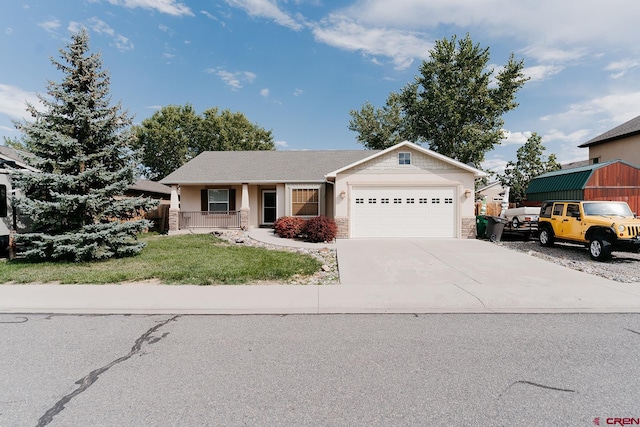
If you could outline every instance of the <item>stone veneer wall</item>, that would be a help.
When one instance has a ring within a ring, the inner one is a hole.
[[[179,229],[179,210],[177,209],[170,209],[169,212],[169,233],[178,231]]]
[[[461,237],[471,239],[476,237],[476,217],[466,217],[462,219],[462,224]]]
[[[336,217],[334,220],[337,226],[337,233],[336,238],[345,238],[343,239],[349,238],[349,218],[347,217]]]

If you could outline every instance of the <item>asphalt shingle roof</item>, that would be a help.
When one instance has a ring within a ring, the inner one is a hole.
[[[320,182],[325,180],[325,175],[331,172],[371,156],[380,151],[374,150],[316,150],[312,151],[208,151],[202,153],[160,181],[163,184],[243,183],[278,182]]]
[[[640,115],[602,134],[593,138],[585,143],[578,146],[580,147],[587,147],[618,139],[635,134],[640,133]]]

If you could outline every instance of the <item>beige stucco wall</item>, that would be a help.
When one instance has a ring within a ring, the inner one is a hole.
[[[594,158],[598,158],[598,162],[601,163],[610,160],[621,159],[635,165],[640,165],[640,135],[635,135],[626,138],[589,147],[589,158],[592,164]]]
[[[474,174],[423,153],[409,149],[399,149],[391,152],[350,169],[336,176],[333,200],[335,201],[335,219],[343,221],[350,217],[351,196],[353,187],[362,186],[390,186],[453,187],[457,198],[456,211],[457,236],[462,238],[462,225],[463,219],[473,218],[475,223],[474,184]],[[398,152],[407,152],[411,151],[412,165],[398,165]],[[344,190],[345,198],[340,196]]]

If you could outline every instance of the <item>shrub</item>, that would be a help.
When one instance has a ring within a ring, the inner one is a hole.
[[[306,234],[307,240],[311,242],[328,242],[335,239],[337,232],[337,227],[334,220],[326,217],[327,216],[319,216],[309,219],[306,223],[303,233]]]
[[[305,219],[299,217],[285,216],[277,219],[274,224],[275,233],[279,236],[283,238],[289,238],[291,239],[296,237],[302,233],[305,225]]]

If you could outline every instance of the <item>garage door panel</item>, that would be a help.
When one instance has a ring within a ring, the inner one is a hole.
[[[455,223],[456,211],[454,201],[455,188],[428,187],[353,187],[351,211],[352,237],[455,237]]]

